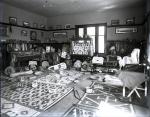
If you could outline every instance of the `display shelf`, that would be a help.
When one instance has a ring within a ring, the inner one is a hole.
[[[55,31],[68,30],[75,30],[75,28],[71,28],[65,29],[66,28],[62,29],[43,29],[30,27],[26,27],[21,25],[16,25],[8,23],[2,22],[0,22],[0,24],[5,25],[11,26],[24,28],[36,30],[47,31]]]
[[[8,23],[0,22],[0,24],[5,25],[11,26],[24,28],[31,29],[44,31],[49,31],[47,29],[43,29],[30,27],[26,27],[21,25],[16,25]]]

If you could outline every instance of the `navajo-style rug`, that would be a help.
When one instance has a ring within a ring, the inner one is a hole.
[[[39,111],[43,111],[49,108],[59,101],[68,94],[72,91],[72,88],[65,86],[53,84],[39,83],[38,82],[38,86],[35,88],[29,86],[19,87],[15,88],[11,86],[3,87],[1,90],[1,96],[6,99],[11,101],[15,102],[24,106],[26,106]]]
[[[119,89],[111,87],[111,88],[107,86],[107,87],[102,85],[98,83],[93,83],[92,87],[91,85],[92,92],[90,93],[85,93],[85,94],[81,99],[76,106],[74,106],[70,109],[68,110],[64,116],[65,117],[88,117],[121,117],[119,116],[128,117],[135,117],[134,110],[132,104],[120,102],[112,92],[113,92],[117,93]]]
[[[4,117],[2,116],[6,117],[7,114],[7,116],[20,117],[35,117],[39,115],[40,113],[40,112],[30,108],[20,105],[11,101],[9,101],[3,98],[1,98],[1,117]]]

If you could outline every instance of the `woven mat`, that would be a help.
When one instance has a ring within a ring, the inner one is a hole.
[[[122,102],[116,98],[116,96],[111,92],[113,92],[116,94],[118,94],[119,89],[115,87],[102,86],[101,84],[97,83],[93,83],[93,84],[91,87],[93,91],[92,93],[85,93],[85,94],[78,103],[78,104],[71,107],[64,115],[64,117],[70,117],[74,116],[85,117],[83,116],[90,117],[121,117],[135,117],[134,108],[133,110],[133,105],[129,103],[126,103]]]
[[[26,117],[35,117],[39,115],[40,113],[40,112],[30,108],[20,105],[11,101],[9,101],[3,98],[1,98],[1,116],[3,117],[5,115],[11,116]]]
[[[27,86],[15,88],[11,86],[5,87],[2,88],[1,92],[1,96],[6,99],[11,101],[15,102],[24,106],[26,106],[39,111],[43,111],[49,108],[59,101],[68,94],[72,91],[72,88],[65,86],[58,85],[54,84],[38,83],[38,87],[34,88]]]

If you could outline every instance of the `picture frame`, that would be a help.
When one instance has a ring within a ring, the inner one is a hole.
[[[37,40],[37,32],[35,31],[30,31],[30,39],[33,40]]]
[[[117,25],[121,24],[120,23],[120,20],[111,20],[111,24],[112,26]]]
[[[135,17],[131,18],[127,18],[126,20],[126,24],[129,24],[127,25],[131,24],[135,24]]]
[[[27,36],[27,31],[25,30],[21,30],[21,36]]]
[[[70,29],[71,28],[71,24],[66,24],[64,28],[66,29]]]
[[[38,24],[37,23],[33,23],[33,28],[38,28]]]
[[[17,18],[15,17],[9,17],[9,23],[15,25],[17,25]]]
[[[53,37],[56,38],[66,38],[67,36],[67,32],[53,32]]]
[[[45,29],[47,27],[43,24],[41,24],[40,27],[40,29]]]
[[[25,21],[23,21],[23,26],[26,27],[30,27],[30,23]]]
[[[115,32],[117,34],[130,33],[136,33],[137,31],[137,27],[116,27]]]

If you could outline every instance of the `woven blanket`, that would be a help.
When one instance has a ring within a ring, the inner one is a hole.
[[[88,116],[97,117],[129,117],[133,117],[135,116],[132,104],[122,102],[116,98],[116,96],[111,92],[117,93],[119,89],[111,87],[109,88],[108,86],[106,89],[105,85],[102,85],[98,83],[93,83],[93,85],[91,85],[92,93],[85,93],[85,94],[79,102],[78,105],[81,106],[88,108],[90,108],[95,111],[91,112],[90,112],[91,115]],[[83,116],[84,114],[88,114],[90,113],[89,112],[84,109],[79,109],[79,112],[75,109],[72,114],[75,115],[79,116]],[[68,115],[66,116],[68,117]]]
[[[12,101],[22,105],[25,106],[32,108],[39,111],[42,111],[47,109],[56,103],[72,91],[72,88],[65,86],[58,85],[54,84],[38,83],[38,86],[36,88],[30,87],[25,85],[25,87],[15,88],[11,86],[6,87],[2,88],[1,92],[1,96],[4,98]]]
[[[13,116],[24,117],[35,117],[39,115],[41,113],[33,109],[20,105],[11,101],[9,101],[3,98],[1,98],[1,116],[3,117],[3,115]]]

